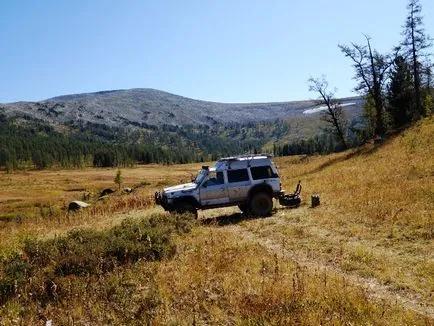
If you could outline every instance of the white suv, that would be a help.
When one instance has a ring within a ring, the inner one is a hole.
[[[217,161],[214,167],[203,166],[196,178],[190,183],[166,188],[161,192],[155,192],[155,201],[167,211],[180,213],[191,212],[197,216],[197,210],[231,206],[237,206],[245,213],[256,216],[270,216],[273,206],[273,197],[278,198],[282,195],[280,180],[277,169],[271,159],[271,155],[257,154],[223,158]]]

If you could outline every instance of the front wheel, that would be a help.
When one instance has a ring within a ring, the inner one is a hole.
[[[252,198],[250,202],[249,209],[250,207],[250,213],[254,216],[258,216],[263,217],[271,215],[271,212],[273,208],[273,204],[272,197],[268,194],[264,192],[260,192],[255,194]]]
[[[191,204],[187,203],[183,203],[176,207],[176,208],[173,212],[180,214],[184,214],[188,213],[193,215],[197,220],[198,216],[198,213],[196,207],[195,207]]]
[[[249,205],[245,203],[246,204],[239,204],[238,207],[242,213],[246,214],[248,213]]]

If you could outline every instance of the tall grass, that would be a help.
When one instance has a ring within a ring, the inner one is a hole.
[[[76,290],[71,288],[71,282],[76,283],[100,279],[116,270],[131,266],[140,261],[152,262],[171,258],[175,253],[176,247],[173,241],[173,235],[190,232],[193,222],[193,218],[157,214],[137,220],[125,219],[120,225],[106,230],[99,231],[78,229],[70,231],[67,235],[46,240],[31,238],[24,241],[21,251],[9,255],[3,258],[0,266],[0,305],[10,306],[11,302],[21,307],[23,319],[30,317],[27,306],[45,306],[52,303],[57,304],[69,299]]]
[[[127,222],[122,226],[100,233],[76,231],[63,238],[33,243],[30,251],[24,249],[23,254],[11,257],[4,264],[17,281],[11,285],[12,292],[0,310],[0,324],[36,324],[51,320],[56,324],[126,324],[131,325],[154,324],[238,324],[335,325],[364,324],[389,325],[408,324],[429,325],[429,321],[390,303],[382,302],[372,302],[364,290],[348,283],[343,278],[334,276],[321,270],[308,270],[279,255],[270,253],[262,247],[242,239],[220,227],[196,227],[188,234],[192,224],[189,218],[156,215],[137,223]],[[165,242],[164,249],[156,244],[154,251],[165,254],[149,255],[150,249],[148,241],[139,241],[146,231],[155,232],[155,227],[161,232],[167,228],[174,234],[184,235],[176,238],[176,251],[172,250],[174,242]],[[59,255],[60,250],[68,250],[69,255]],[[108,235],[115,238],[113,242],[106,239]],[[127,247],[132,254],[125,255]],[[143,227],[142,233],[137,229]]]
[[[279,243],[285,241],[288,247],[302,257],[307,257],[324,264],[330,264],[348,273],[354,273],[366,278],[374,278],[381,284],[390,286],[391,290],[417,298],[424,304],[434,307],[434,277],[431,271],[434,261],[434,177],[434,120],[432,116],[419,122],[411,128],[386,140],[379,144],[367,144],[362,148],[325,156],[307,157],[288,157],[277,160],[283,179],[283,184],[286,189],[291,189],[298,181],[302,179],[304,203],[298,210],[278,210],[269,221],[257,220],[246,223],[247,227],[261,237],[268,237]],[[318,193],[321,197],[321,204],[318,208],[309,209],[310,195]],[[304,233],[299,234],[300,228]]]
[[[383,302],[373,302],[362,288],[351,285],[344,279],[319,270],[309,270],[299,266],[291,260],[269,252],[262,247],[228,232],[219,227],[199,228],[189,236],[175,257],[160,268],[157,277],[162,302],[158,309],[155,320],[156,324],[195,324],[298,325],[362,325],[424,324],[424,319],[403,310],[398,306]]]

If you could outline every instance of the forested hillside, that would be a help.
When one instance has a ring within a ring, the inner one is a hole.
[[[14,170],[31,168],[42,169],[54,167],[71,168],[79,168],[87,166],[103,167],[114,166],[130,166],[137,163],[141,164],[158,163],[172,164],[214,160],[219,157],[249,152],[258,152],[265,151],[280,155],[308,153],[325,153],[342,149],[334,137],[321,132],[322,125],[319,119],[296,119],[288,121],[279,120],[259,123],[217,125],[213,127],[203,125],[171,126],[173,125],[151,126],[134,129],[115,127],[88,122],[73,121],[61,126],[54,126],[39,120],[34,120],[28,116],[8,118],[0,113],[0,166],[10,172]],[[353,140],[357,145],[361,140],[360,135],[353,134]]]
[[[342,149],[334,137],[324,132],[325,123],[319,117],[323,109],[318,101],[303,101],[271,103],[232,104],[199,101],[151,89],[133,89],[61,96],[39,102],[22,102],[0,105],[0,167],[8,171],[31,168],[41,169],[55,167],[69,168],[117,166],[129,166],[135,164],[161,163],[170,164],[213,160],[219,157],[250,152],[266,152],[282,155],[305,153],[325,153]],[[363,101],[359,96],[342,100],[351,123],[351,142],[357,145],[363,138],[359,131],[364,122],[361,116]]]

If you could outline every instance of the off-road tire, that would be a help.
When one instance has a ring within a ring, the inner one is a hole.
[[[190,213],[191,214],[197,219],[198,218],[198,214],[197,210],[192,204],[188,203],[182,203],[178,205],[173,212],[180,214]]]
[[[249,212],[249,205],[246,203],[242,203],[244,204],[239,204],[238,207],[243,214],[248,214]]]
[[[261,217],[270,216],[273,208],[273,204],[272,197],[268,194],[264,192],[261,192],[254,194],[250,201],[249,210],[250,214],[253,216],[257,216]]]

